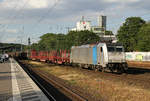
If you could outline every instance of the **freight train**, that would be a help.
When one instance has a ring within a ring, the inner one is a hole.
[[[30,53],[30,59],[35,60],[43,61],[52,63],[61,64],[77,65],[83,68],[89,68],[97,70],[106,71],[117,72],[121,73],[126,71],[128,68],[127,63],[125,58],[125,54],[123,46],[121,44],[113,43],[99,43],[97,44],[91,44],[79,46],[72,46],[71,51],[67,50],[63,50],[55,51],[57,50],[47,51],[40,51],[32,50]]]

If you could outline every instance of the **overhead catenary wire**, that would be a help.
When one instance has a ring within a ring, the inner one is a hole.
[[[0,24],[1,30],[3,28],[2,32],[5,32],[6,30],[7,29],[5,24]],[[12,7],[12,12],[14,8],[15,9],[16,9],[19,3],[15,3],[17,4]],[[11,19],[9,18],[13,15],[10,13],[9,14],[6,18],[5,16],[5,19]],[[5,33],[1,34],[0,42],[1,40],[4,36],[5,34],[3,34]],[[19,1],[21,0],[16,0]],[[8,26],[8,25],[7,24],[7,26]]]
[[[13,6],[11,10],[13,11],[13,10],[17,8],[20,0],[16,0],[19,1]],[[10,17],[11,17],[13,13],[8,13],[10,14],[6,17],[4,18],[6,19],[10,19]],[[1,24],[0,23],[0,27],[5,27],[7,25]]]
[[[150,15],[150,11],[148,11],[143,14],[129,15],[132,16],[137,16],[138,18],[138,16],[142,17],[148,15]],[[112,23],[108,23],[108,25],[111,24],[110,25],[117,22],[115,21],[110,22]],[[129,17],[129,16],[124,17],[122,14],[121,18],[122,17],[124,18],[122,20]],[[134,7],[137,9],[140,7],[138,6]],[[119,20],[121,19],[116,19]],[[119,21],[118,20],[118,22],[119,22]]]
[[[19,13],[21,13],[30,0],[26,0],[26,1],[23,5],[18,11],[18,14],[15,15],[11,17],[11,15],[8,16],[8,19],[13,19],[13,20],[9,22],[12,23],[13,23],[19,15]],[[7,30],[9,25],[5,26],[7,25],[3,25],[4,30],[2,31],[5,32]],[[15,3],[17,4],[12,8],[13,10],[17,8],[19,3]],[[3,35],[4,37],[4,34]]]
[[[59,3],[61,0],[56,0],[54,4],[50,7],[48,9],[45,13],[45,14],[42,15],[36,22],[33,26],[32,29],[33,31],[43,20],[44,22],[44,20],[47,15],[48,14],[52,13],[52,12]],[[32,36],[35,36],[35,34],[32,34]]]
[[[27,0],[19,10],[18,9],[18,14],[15,15],[10,18],[13,19],[10,23],[13,23],[19,15],[19,12],[21,14],[23,10],[30,0]],[[17,8],[17,7],[16,6],[16,8]],[[7,27],[8,29],[8,26]]]
[[[118,25],[117,23],[116,25]],[[114,25],[113,27],[115,27]]]
[[[109,26],[113,26],[109,28],[117,27],[113,25],[122,25],[119,20],[116,24],[116,21],[115,24],[110,23],[106,25]],[[149,15],[149,13],[145,13],[145,15],[140,14],[143,15],[139,17],[142,17],[148,15]],[[150,17],[145,17],[147,18],[142,18],[145,19],[150,18]],[[134,25],[133,24],[133,26],[134,26]]]
[[[124,23],[120,24],[116,24],[116,25],[120,25],[120,27],[123,26]],[[112,29],[113,29],[117,27],[115,26],[111,26],[113,27],[108,27]],[[130,27],[139,26],[137,25],[131,25]],[[146,17],[145,19],[150,18],[150,17]],[[126,27],[127,27],[127,26],[126,25]],[[133,28],[132,27],[132,29],[133,29]]]
[[[50,12],[53,10],[53,7],[50,7],[50,8],[46,13],[45,15],[44,13],[39,20],[38,20],[36,25],[35,25],[33,29],[41,23],[47,15],[46,14]],[[23,7],[21,8],[24,8],[26,4],[26,2]],[[15,18],[14,19],[16,19],[17,15],[13,17]],[[20,14],[22,11],[21,10],[23,9],[20,9]],[[25,1],[28,2],[30,0]],[[54,7],[55,9],[55,5],[54,3]],[[8,28],[7,26],[5,30]],[[117,26],[112,26],[115,27]],[[57,4],[56,3],[56,5],[57,5]],[[14,21],[15,21],[16,20],[14,20]],[[113,23],[113,25],[114,25],[114,24]],[[118,24],[117,23],[117,25],[118,25]]]
[[[34,25],[32,29],[33,29],[41,23],[47,15],[46,14],[50,14],[50,12],[52,12],[56,6],[57,6],[60,1],[61,0],[56,0],[54,4],[54,5],[51,6],[45,13],[45,14],[44,14],[40,17],[41,18],[37,20],[37,24]]]
[[[22,7],[22,8],[17,12],[21,14],[24,9],[30,0],[26,0],[26,1]],[[14,18],[15,19],[20,15],[15,15]],[[24,16],[24,15],[23,14],[23,16]],[[14,21],[15,21],[15,20],[14,19]]]
[[[133,25],[132,27],[136,26],[137,25]],[[144,16],[148,15],[147,13],[146,15],[142,15]],[[116,25],[119,25],[116,23],[115,21]],[[117,26],[112,26],[115,27]],[[114,25],[113,23],[112,25]],[[127,28],[126,30],[128,30]],[[120,23],[119,24],[120,26]],[[122,24],[121,23],[121,25],[122,25]]]

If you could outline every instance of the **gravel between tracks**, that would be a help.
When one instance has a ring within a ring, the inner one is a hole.
[[[146,69],[132,68],[129,69],[128,73],[120,75],[108,73],[95,72],[91,70],[75,68],[71,68],[68,66],[56,66],[54,65],[37,62],[31,61],[23,61],[27,64],[31,64],[34,69],[39,69],[45,72],[56,76],[60,78],[62,81],[63,82],[71,86],[75,88],[73,89],[77,89],[82,92],[86,92],[85,93],[84,95],[88,96],[92,95],[91,96],[98,100],[109,101],[149,101],[150,97],[150,86],[149,88],[150,80],[150,70]],[[91,95],[85,95],[89,93]]]

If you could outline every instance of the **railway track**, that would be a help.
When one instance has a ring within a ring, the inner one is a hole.
[[[79,68],[73,68],[83,72],[84,74],[89,75],[93,77],[98,77],[103,78],[103,77],[109,80],[114,80],[116,82],[120,81],[130,85],[136,86],[140,88],[146,89],[150,89],[149,85],[150,83],[150,70],[145,69],[141,68],[130,68],[128,72],[120,75],[116,74],[101,72],[96,72],[92,70]],[[55,77],[48,75],[48,73],[45,73],[47,72],[37,70],[37,68],[33,71],[36,72],[42,77],[47,79],[47,82],[53,82],[50,79]],[[62,89],[61,91],[64,93],[65,93],[65,95],[69,96],[70,99],[74,99],[74,101],[83,101],[81,100],[76,100],[76,98],[72,97],[75,95],[69,94],[66,93],[68,92]],[[53,85],[62,84],[60,83],[59,82],[59,78],[58,80],[56,79],[55,80],[51,79],[54,81]],[[90,100],[87,97],[82,97],[84,100],[87,101],[87,100],[88,99],[89,101],[98,101],[96,100]],[[58,89],[63,88],[58,85],[58,86],[55,87]],[[65,66],[63,67],[71,68],[70,66]],[[46,65],[50,65],[52,64],[48,64]],[[65,86],[63,85],[62,85],[63,87]],[[85,99],[83,98],[87,98],[87,99]],[[64,87],[67,88],[69,87]],[[62,67],[64,66],[60,66]],[[33,67],[32,69],[34,69]],[[78,96],[80,97],[82,96]],[[56,81],[56,84],[55,83]]]
[[[68,88],[69,87],[66,87],[58,82],[59,81],[54,80],[49,77],[48,76],[45,72],[36,70],[32,70],[35,72],[47,81],[49,82],[57,88],[61,89],[61,91],[62,91],[66,94],[74,101],[89,101],[87,99],[82,97]]]
[[[122,74],[118,74],[120,75],[116,74],[101,72],[97,72],[89,70],[87,70],[79,69],[81,70],[85,73],[87,73],[87,75],[95,75],[103,78],[104,76],[106,79],[113,80],[121,81],[125,82],[130,85],[131,84],[138,86],[144,89],[150,89],[150,85],[149,87],[150,81],[150,72],[148,72],[144,73],[146,72],[138,73],[137,74],[135,73],[141,71],[141,68],[133,68],[137,70],[133,73],[127,73],[129,72]],[[149,71],[150,71],[150,70],[146,70]],[[129,70],[130,72],[130,69]]]
[[[81,96],[67,87],[63,85],[59,82],[57,81],[59,80],[53,79],[56,77],[50,77],[44,72],[40,71],[36,69],[36,70],[26,65],[21,63],[23,66],[25,70],[34,80],[40,87],[46,95],[47,95],[50,100],[51,101],[51,100],[54,101],[87,101],[89,100]],[[50,84],[53,89],[53,92],[48,90],[50,86]],[[61,93],[62,91],[64,93]],[[37,80],[38,78],[38,82]],[[58,92],[56,92],[57,90]],[[61,92],[59,92],[60,90]]]
[[[144,85],[147,85],[143,87],[148,88],[150,89],[149,85],[150,83],[150,69],[145,69],[138,67],[139,68],[133,67],[129,67],[129,69],[126,73],[120,74],[113,73],[107,72],[96,72],[93,70],[89,70],[78,67],[77,68],[77,69],[81,69],[80,70],[85,72],[85,73],[87,72],[91,74],[95,74],[95,73],[101,76],[110,77],[108,78],[114,77],[112,78],[118,79],[124,81],[122,80],[129,82],[129,84],[133,84],[135,82],[136,84],[136,82]],[[68,67],[70,67],[69,65]],[[88,73],[87,75],[89,75]],[[149,75],[146,75],[147,74]]]
[[[145,67],[145,69],[143,68],[137,67],[139,68],[133,67],[129,67],[129,69],[126,73],[120,74],[108,72],[97,72],[99,71],[95,72],[94,70],[89,70],[87,71],[87,69],[82,69],[84,68],[76,67],[82,71],[86,70],[85,71],[86,73],[86,71],[89,72],[94,73],[98,73],[104,76],[108,77],[112,77],[124,80],[129,80],[133,81],[134,80],[135,81],[149,83],[150,85],[150,69],[146,69]],[[149,76],[149,78],[144,78],[148,75],[144,74],[147,73]],[[136,76],[138,75],[143,75],[141,76]]]
[[[33,80],[39,87],[49,99],[51,101],[62,101],[60,100],[65,101],[73,101],[70,99],[59,91],[53,86],[46,81],[38,75],[31,70],[32,69],[26,68],[28,67],[24,64],[20,63],[20,64],[26,72]]]

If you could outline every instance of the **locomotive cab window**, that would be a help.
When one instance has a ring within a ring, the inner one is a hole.
[[[103,48],[101,46],[100,51],[103,52]]]
[[[114,52],[115,51],[115,47],[113,47],[109,46],[108,48],[107,46],[108,52]]]
[[[122,52],[123,51],[123,47],[121,46],[109,46],[107,48],[109,53],[110,52]]]
[[[122,52],[123,51],[123,47],[121,46],[116,46],[116,51],[118,52]]]

